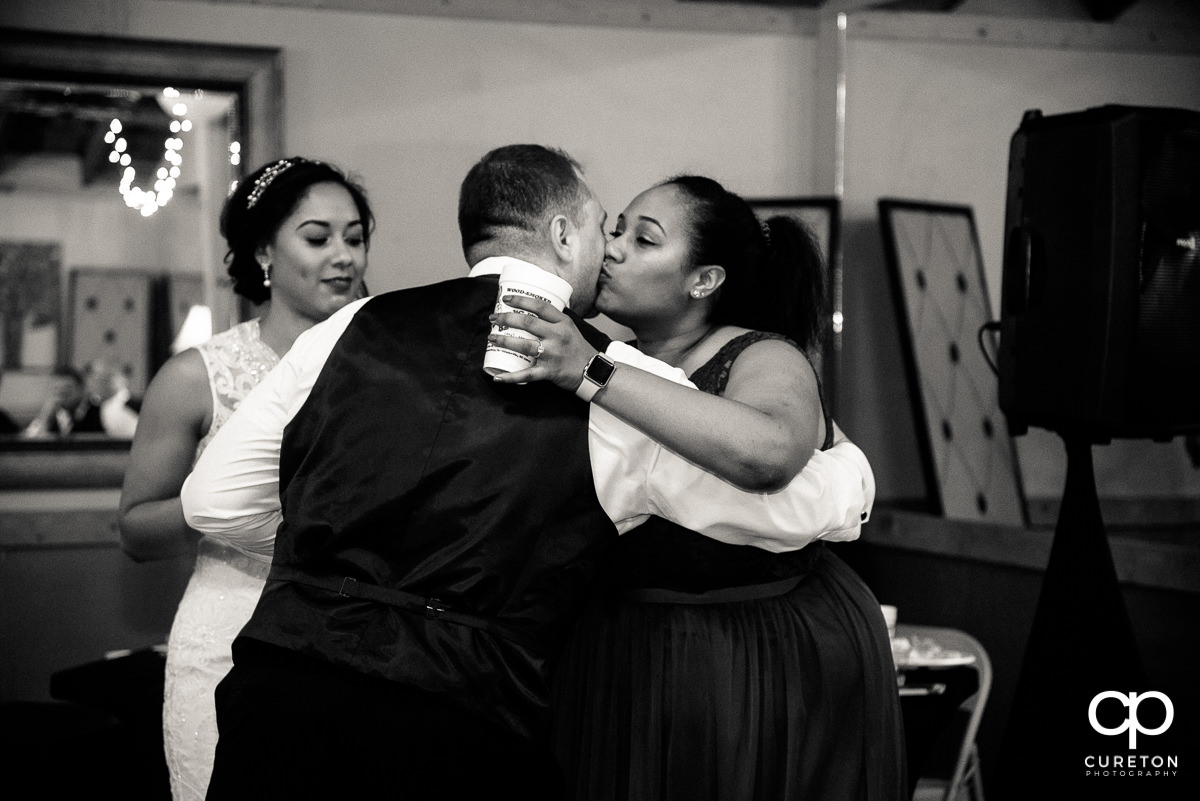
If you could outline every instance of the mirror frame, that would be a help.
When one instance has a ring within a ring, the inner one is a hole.
[[[121,85],[174,84],[238,93],[243,137],[243,165],[256,165],[281,156],[283,141],[283,60],[282,49],[166,40],[64,34],[0,27],[0,77],[11,79],[67,81]],[[0,489],[71,489],[121,486],[131,441],[119,439],[87,442],[66,440],[36,441],[15,439],[0,442]]]

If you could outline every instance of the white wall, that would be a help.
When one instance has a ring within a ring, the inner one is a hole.
[[[815,42],[786,36],[694,33],[441,19],[399,15],[154,0],[15,0],[0,6],[0,24],[75,32],[283,47],[285,62],[285,134],[287,151],[334,161],[362,175],[379,218],[367,282],[377,292],[449,277],[464,269],[455,220],[458,184],[474,160],[496,145],[533,140],[562,147],[581,160],[612,217],[644,186],[683,169],[710,172],[750,196],[812,192],[810,134]]]
[[[999,300],[1009,142],[1027,109],[1041,109],[1047,116],[1107,104],[1180,107],[1200,110],[1200,56],[1037,48],[1002,45],[905,41],[850,37],[847,58],[847,178],[845,199],[847,215],[874,214],[874,199],[887,195],[971,205],[974,209],[993,301]]]

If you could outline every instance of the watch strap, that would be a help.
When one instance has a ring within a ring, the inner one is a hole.
[[[582,380],[575,393],[578,397],[586,402],[590,402],[598,391],[606,385],[615,369],[615,362],[602,353],[596,353],[588,362],[583,372]]]

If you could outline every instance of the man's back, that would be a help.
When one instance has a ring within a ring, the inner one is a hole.
[[[286,429],[280,459],[280,489],[284,518],[276,539],[274,566],[260,604],[243,635],[360,671],[455,698],[468,709],[520,734],[533,735],[545,705],[544,668],[581,600],[599,552],[615,539],[615,530],[596,498],[588,456],[586,405],[549,385],[501,387],[481,370],[496,288],[494,278],[469,278],[382,295],[364,304],[338,341],[306,401]]]

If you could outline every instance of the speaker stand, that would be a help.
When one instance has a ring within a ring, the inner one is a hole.
[[[1108,690],[1127,692],[1145,685],[1145,673],[1121,592],[1101,515],[1095,483],[1091,439],[1081,434],[1063,433],[1068,460],[1066,481],[1052,546],[1003,743],[996,777],[1004,799],[1095,797],[1096,783],[1085,784],[1083,762],[1094,734],[1088,721],[1088,704],[1097,693]]]

